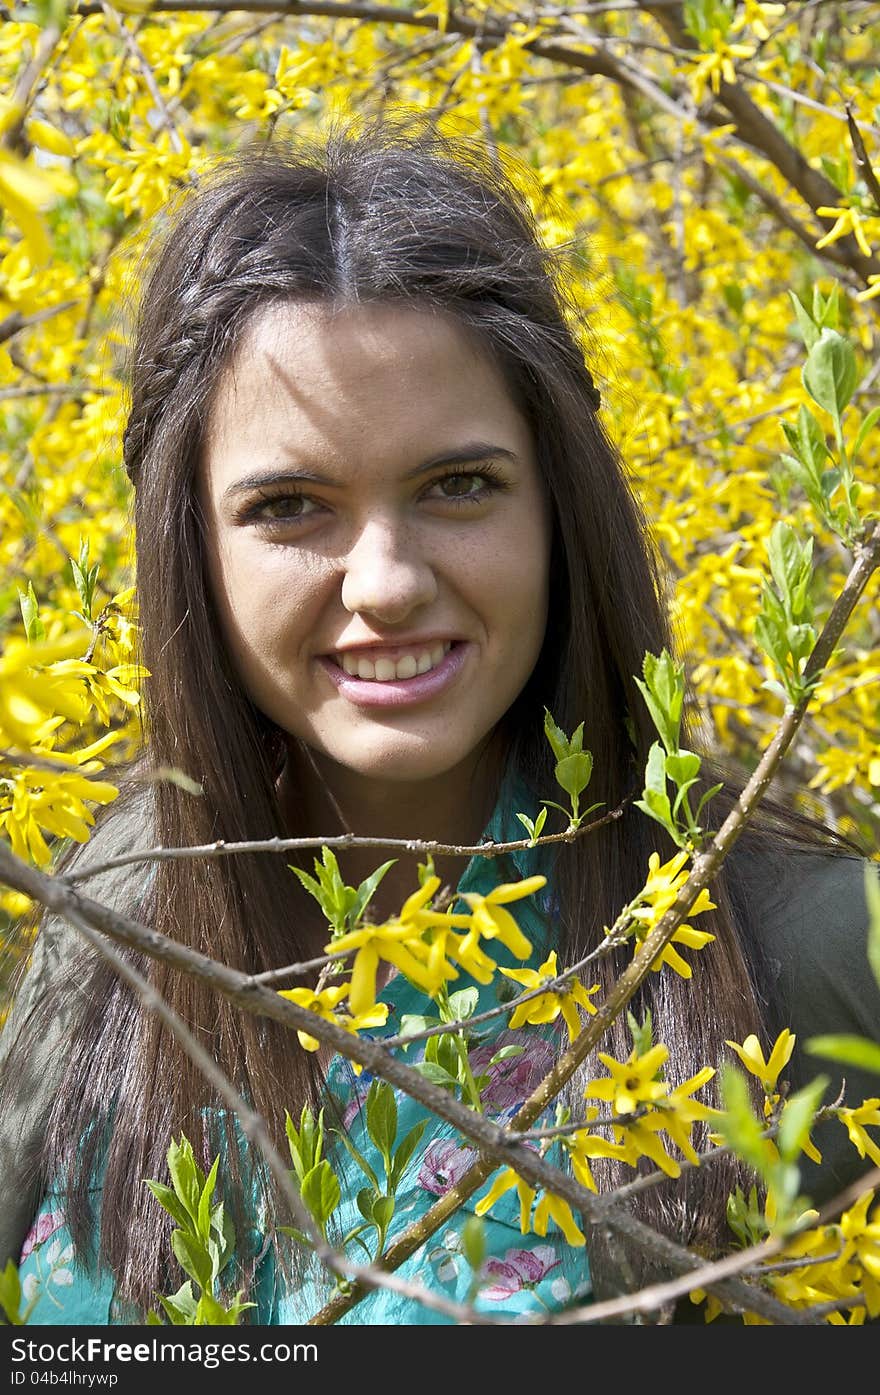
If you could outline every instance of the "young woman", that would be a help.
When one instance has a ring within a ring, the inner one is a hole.
[[[145,767],[179,767],[203,786],[200,798],[169,782],[132,786],[98,825],[81,863],[133,847],[350,833],[467,845],[522,837],[516,817],[554,794],[553,755],[542,731],[545,707],[568,733],[581,721],[595,762],[589,797],[623,814],[551,858],[539,847],[508,861],[438,859],[437,874],[460,894],[543,872],[545,891],[514,908],[535,949],[533,968],[555,947],[561,967],[584,957],[643,883],[650,852],[668,853],[659,828],[634,808],[654,730],[635,682],[645,654],[673,648],[645,524],[605,430],[561,270],[541,242],[525,201],[478,146],[388,127],[336,134],[322,144],[232,157],[187,200],[162,234],[143,293],[134,347],[125,464],[134,488],[140,621],[147,669]],[[47,1280],[33,1321],[107,1323],[141,1315],[180,1285],[164,1214],[140,1179],[164,1177],[168,1143],[184,1131],[205,1158],[223,1149],[224,1183],[239,1235],[236,1277],[257,1304],[246,1321],[305,1322],[322,1302],[322,1287],[290,1243],[273,1234],[279,1199],[255,1171],[182,1048],[74,931],[49,918],[3,1040],[4,1250],[17,1258],[27,1231],[22,1276]],[[880,998],[866,970],[862,863],[801,821],[764,818],[760,838],[744,835],[711,891],[718,908],[699,922],[717,937],[695,960],[693,981],[653,973],[633,1011],[652,1014],[654,1038],[669,1047],[668,1076],[682,1081],[755,1031],[765,1046],[787,1025],[802,1038],[825,1031],[875,1032]],[[230,966],[257,973],[321,954],[327,922],[279,855],[253,855],[130,865],[86,884],[86,892]],[[344,1062],[306,1052],[277,1024],[240,1013],[202,983],[153,963],[145,971],[283,1142],[284,1111],[329,1101],[347,1128],[357,1126],[364,1088]],[[492,1282],[479,1305],[511,1319],[586,1298],[614,1279],[598,1238],[577,1249],[557,1230],[523,1237],[515,1205],[488,1218]],[[736,1171],[718,1166],[638,1197],[639,1213],[683,1241],[709,1248],[724,1242],[724,1204]],[[461,1139],[432,1119],[418,1146],[396,1223],[401,1229],[449,1187],[470,1156]],[[460,1298],[468,1288],[456,1216],[401,1270]],[[491,1071],[485,1108],[502,1118],[529,1094],[559,1043],[532,1035],[516,1071]],[[805,1187],[825,1197],[865,1168],[839,1128]],[[417,1303],[379,1291],[348,1314],[351,1322],[447,1321]],[[374,917],[392,916],[417,886],[418,855],[399,856],[374,895]],[[423,1003],[400,974],[382,985],[390,1032]],[[339,858],[346,881],[355,885],[382,860],[381,849],[352,849]],[[624,1022],[603,1045],[621,1060],[632,1047]],[[851,1072],[846,1097],[860,1103],[874,1083]],[[630,955],[590,967],[608,985]],[[608,1163],[605,1185],[632,1172]]]

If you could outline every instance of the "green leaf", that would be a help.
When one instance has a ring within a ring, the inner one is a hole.
[[[358,1191],[356,1198],[356,1202],[358,1209],[365,1220],[372,1222],[373,1214],[373,1207],[377,1194],[372,1188],[363,1188]]]
[[[470,988],[457,991],[449,996],[448,1004],[450,1015],[448,1021],[465,1020],[472,1016],[478,1004],[479,992],[478,988]]]
[[[191,1281],[187,1280],[175,1294],[168,1297],[159,1296],[159,1300],[173,1325],[194,1325],[198,1303],[193,1293]]]
[[[90,544],[88,538],[83,538],[80,543],[79,561],[77,562],[70,558],[71,571],[76,589],[82,603],[84,621],[88,624],[93,624],[93,616],[92,611],[95,588],[99,571],[99,564],[88,567],[88,560]]]
[[[349,914],[350,929],[353,929],[355,925],[360,919],[380,882],[390,868],[395,864],[396,858],[385,862],[372,873],[359,885],[355,899]]]
[[[557,761],[564,759],[570,752],[570,745],[567,738],[561,728],[557,726],[548,709],[545,708],[544,725],[544,733],[550,744]]]
[[[438,1065],[446,1072],[457,1078],[459,1059],[458,1049],[456,1045],[455,1037],[449,1033],[443,1033],[427,1040],[425,1048],[425,1061]]]
[[[802,462],[810,467],[817,478],[829,453],[823,430],[817,418],[803,404],[799,407],[795,440],[786,432],[789,442]]]
[[[197,1231],[203,1239],[207,1239],[211,1228],[211,1203],[216,1182],[219,1163],[219,1154],[214,1160],[212,1167],[203,1187],[199,1201],[197,1221]]]
[[[854,349],[848,340],[834,330],[823,328],[819,338],[810,349],[802,373],[802,380],[811,397],[839,423],[841,415],[850,401],[857,385],[858,373]]]
[[[333,1130],[336,1136],[357,1163],[361,1170],[368,1179],[376,1193],[380,1190],[378,1178],[375,1172],[363,1154],[351,1140],[347,1133],[339,1130]]]
[[[850,454],[853,460],[857,457],[862,446],[869,433],[880,419],[880,407],[874,407],[867,415],[861,423]]]
[[[727,1062],[721,1069],[720,1084],[723,1112],[715,1119],[715,1127],[738,1156],[763,1176],[770,1160],[765,1140],[762,1136],[763,1128],[753,1111],[747,1082],[744,1074]]]
[[[525,815],[517,812],[516,817],[522,824],[530,838],[530,845],[534,846],[539,838],[547,817],[547,809],[545,807],[540,809],[534,822]]]
[[[728,1198],[727,1207],[727,1222],[743,1249],[766,1239],[768,1228],[763,1208],[759,1201],[756,1186],[751,1186],[747,1201],[741,1188],[737,1187]]]
[[[837,328],[839,319],[839,283],[834,281],[827,297],[824,297],[818,284],[814,285],[813,294],[812,317],[817,326],[822,327]],[[844,155],[844,165],[847,159]]]
[[[19,1272],[15,1262],[10,1258],[0,1276],[0,1305],[8,1323],[15,1326],[23,1325],[23,1318],[20,1311],[22,1294]]]
[[[394,1196],[382,1195],[375,1199],[373,1207],[373,1219],[384,1234],[394,1215],[395,1205]]]
[[[652,1024],[652,1017],[650,1011],[646,1011],[643,1021],[639,1024],[633,1013],[627,1009],[626,1018],[631,1035],[633,1046],[638,1055],[643,1055],[653,1048]]]
[[[159,1182],[149,1179],[145,1179],[146,1184],[157,1201],[173,1218],[179,1227],[189,1229],[192,1223],[191,1217],[172,1189]]]
[[[291,864],[288,864],[289,869],[295,874],[304,888],[320,904],[323,911],[323,892],[321,887],[317,881],[310,875],[301,869]]]
[[[793,290],[788,292],[793,305],[799,329],[807,351],[811,350],[819,338],[820,330]]]
[[[765,613],[760,613],[756,618],[754,630],[755,641],[766,655],[770,658],[779,674],[787,684],[789,663],[789,650],[784,630]],[[788,685],[783,688],[783,696],[788,700],[789,694]]]
[[[656,791],[646,790],[644,800],[634,801],[635,806],[666,829],[676,840],[680,844],[679,839],[672,815],[670,801],[666,795],[659,795]]]
[[[396,1149],[393,1156],[389,1177],[389,1185],[394,1189],[398,1184],[404,1173],[407,1166],[421,1139],[428,1122],[426,1119],[418,1122],[410,1129]]]
[[[322,1230],[341,1200],[340,1183],[327,1160],[321,1160],[303,1179],[301,1190],[303,1202]]]
[[[196,1312],[195,1325],[237,1325],[241,1313],[245,1310],[257,1306],[249,1302],[242,1302],[243,1291],[239,1291],[230,1307],[226,1307],[208,1294],[202,1294]]]
[[[180,1229],[172,1231],[171,1242],[173,1252],[184,1271],[194,1279],[203,1291],[210,1290],[212,1282],[212,1262],[206,1246],[197,1236]]]
[[[413,1036],[440,1024],[439,1017],[417,1014],[403,1014],[401,1018],[401,1037]]]
[[[827,502],[840,483],[842,477],[840,469],[835,467],[822,472],[820,482],[822,493]]]
[[[488,1064],[493,1065],[499,1063],[505,1060],[514,1058],[522,1054],[525,1049],[523,1045],[512,1044],[511,1045],[503,1047],[493,1054]]]
[[[313,1248],[313,1242],[310,1236],[294,1227],[288,1226],[278,1226],[280,1232],[296,1240],[299,1244],[309,1248]]]
[[[39,605],[31,582],[29,580],[27,592],[18,591],[19,603],[27,639],[30,644],[45,639],[45,628],[39,616]]]
[[[427,1080],[444,1088],[456,1088],[458,1084],[457,1077],[435,1062],[427,1061],[413,1063],[413,1068]]]
[[[659,742],[654,742],[650,748],[646,764],[645,779],[645,788],[659,794],[665,794],[667,785],[666,774],[666,755],[663,748]]]
[[[462,1251],[470,1267],[475,1273],[480,1270],[486,1257],[487,1248],[485,1226],[483,1219],[473,1214],[469,1214],[462,1227],[461,1232]]]
[[[696,809],[695,818],[699,819],[702,810],[709,800],[723,788],[723,782],[719,782],[708,789],[702,796]]]
[[[819,1036],[811,1038],[806,1042],[805,1048],[809,1054],[836,1061],[843,1064],[875,1073],[880,1075],[880,1044],[869,1039],[855,1035],[840,1034]]]
[[[373,1079],[368,1090],[366,1105],[366,1119],[368,1134],[380,1152],[387,1165],[395,1142],[398,1123],[398,1111],[393,1089],[387,1082]]]
[[[778,521],[772,528],[767,544],[772,576],[783,603],[788,602],[787,611],[791,616],[799,618],[803,607],[794,605],[794,597],[804,586],[805,579],[809,582],[812,566],[812,537],[801,544],[792,528],[783,521]]]
[[[683,665],[676,663],[665,647],[658,656],[646,652],[643,661],[643,680],[634,678],[646,703],[654,725],[668,754],[675,754],[679,745],[679,736],[684,694],[684,674]]]
[[[321,1158],[323,1143],[323,1108],[316,1118],[309,1106],[304,1106],[301,1112],[299,1130],[294,1124],[289,1112],[286,1112],[286,1130],[291,1156],[297,1176],[301,1182],[306,1173],[312,1169]]]
[[[194,1224],[197,1223],[199,1199],[205,1179],[205,1175],[195,1160],[192,1147],[185,1135],[181,1134],[181,1140],[179,1145],[172,1139],[167,1156],[169,1171],[176,1194],[186,1209]]]
[[[665,774],[679,786],[692,783],[699,773],[701,766],[701,758],[696,754],[679,749],[674,755],[667,756],[665,762]]]
[[[588,785],[591,777],[593,764],[592,754],[585,752],[578,752],[570,755],[557,762],[555,769],[555,777],[560,786],[573,798],[579,796]]]
[[[777,1145],[781,1156],[785,1162],[795,1162],[809,1139],[809,1135],[824,1093],[829,1083],[828,1076],[820,1076],[787,1100],[782,1110],[777,1137]]]
[[[646,765],[645,784],[642,801],[635,801],[636,807],[658,822],[674,836],[674,823],[669,799],[666,792],[665,755],[664,749],[659,742],[655,742],[650,749]]]

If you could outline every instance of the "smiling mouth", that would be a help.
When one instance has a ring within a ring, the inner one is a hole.
[[[350,676],[365,681],[380,683],[407,680],[427,673],[440,665],[453,646],[453,641],[444,641],[430,648],[416,649],[402,655],[396,660],[384,656],[373,660],[364,656],[351,653],[332,653],[328,658]]]

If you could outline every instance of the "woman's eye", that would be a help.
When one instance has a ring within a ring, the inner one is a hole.
[[[249,512],[250,518],[256,521],[282,522],[299,520],[311,514],[317,507],[313,501],[302,495],[283,495],[264,498],[257,502]]]
[[[489,482],[486,476],[472,473],[449,474],[436,483],[442,497],[448,499],[480,498],[487,490]]]

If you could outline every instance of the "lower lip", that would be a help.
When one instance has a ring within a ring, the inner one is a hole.
[[[349,674],[333,661],[321,656],[319,662],[342,696],[356,705],[364,707],[400,707],[425,701],[441,692],[454,681],[465,663],[470,646],[468,642],[456,642],[438,666],[424,674],[417,675],[410,679],[379,681],[362,680]]]

